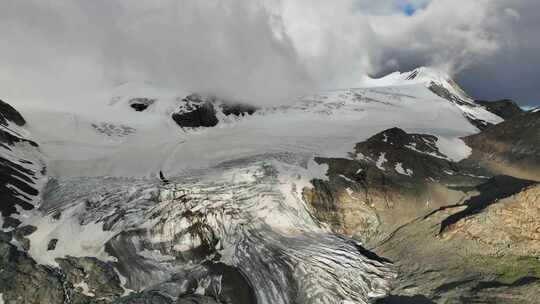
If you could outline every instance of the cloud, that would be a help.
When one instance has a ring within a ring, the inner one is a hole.
[[[150,81],[192,91],[213,93],[226,97],[262,103],[278,102],[313,89],[314,85],[299,60],[294,47],[281,26],[280,16],[271,13],[261,1],[203,1],[193,0],[129,1],[85,0],[65,1],[29,0],[25,1],[3,1],[0,5],[0,33],[3,41],[0,50],[0,88],[5,95],[16,95],[31,98],[42,96],[73,99],[88,92],[115,84],[131,81]]]
[[[437,66],[451,72],[458,72],[475,60],[489,56],[497,52],[500,47],[500,42],[493,28],[493,18],[498,13],[485,1],[458,1],[440,0],[433,2],[425,9],[410,17],[396,15],[371,17],[371,22],[379,40],[382,60],[399,65],[428,65]],[[379,62],[378,68],[384,70],[395,68],[385,62]]]
[[[540,81],[537,76],[540,63],[540,42],[537,36],[540,29],[540,2],[533,0],[501,0],[497,1],[483,0],[472,1],[464,0],[433,0],[417,11],[413,16],[409,17],[398,14],[374,15],[369,16],[370,24],[375,34],[378,56],[371,56],[371,73],[379,75],[398,70],[409,70],[418,66],[427,65],[435,66],[450,72],[467,91],[478,98],[485,99],[513,98],[524,104],[529,103],[540,104]]]
[[[24,0],[26,1],[0,1],[0,95],[4,97],[25,98],[42,100],[61,99],[76,102],[82,96],[126,82],[150,81],[181,90],[215,93],[225,97],[261,104],[278,103],[312,91],[329,88],[355,86],[364,74],[380,75],[396,70],[407,70],[423,65],[434,65],[453,73],[466,89],[480,98],[512,97],[529,104],[538,102],[540,81],[536,75],[540,61],[538,52],[540,41],[536,38],[540,25],[540,3],[536,0],[396,0],[378,1],[356,0],[209,0],[205,1],[189,0],[130,1],[126,0]],[[406,16],[403,11],[407,5],[416,10],[412,16]]]
[[[352,85],[362,77],[371,67],[371,55],[375,53],[376,45],[371,43],[375,37],[367,19],[355,8],[356,2],[352,0],[336,0],[332,1],[320,0],[284,0],[281,4],[282,17],[286,32],[291,39],[300,56],[301,61],[320,88],[329,88],[344,87]]]

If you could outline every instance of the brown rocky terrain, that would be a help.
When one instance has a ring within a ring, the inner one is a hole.
[[[512,175],[518,177],[540,180],[540,111],[523,113],[488,129],[483,132],[464,138],[465,142],[473,149],[473,153],[468,161],[478,162],[480,166],[484,166],[497,173]]]
[[[494,159],[531,165],[540,154],[534,144],[538,130],[538,118],[529,114],[521,117],[521,122],[529,128],[514,137],[518,129],[508,124],[494,126],[479,134],[465,139],[474,149],[469,159],[456,163],[451,161],[437,149],[434,136],[418,134],[410,134],[395,128],[384,131],[356,145],[350,159],[315,159],[319,163],[328,165],[328,180],[312,180],[314,188],[303,191],[305,198],[321,221],[328,223],[335,231],[358,239],[378,254],[393,260],[401,273],[391,296],[379,303],[537,303],[536,296],[540,290],[540,187],[536,181],[521,178],[532,176],[523,174],[518,177],[502,175],[482,157],[493,155]],[[517,146],[511,146],[511,140],[517,140]],[[497,152],[499,158],[487,151]],[[499,142],[492,148],[493,141]]]
[[[362,143],[358,143],[351,154],[352,159],[316,158],[316,163],[328,165],[328,180],[313,180],[313,189],[304,189],[304,198],[313,207],[315,215],[322,221],[329,224],[336,232],[354,237],[368,244],[373,244],[384,239],[396,229],[414,219],[434,209],[464,197],[461,191],[446,187],[446,184],[461,185],[473,185],[482,182],[481,178],[473,177],[474,169],[469,169],[451,161],[435,146],[436,137],[419,134],[409,134],[398,128],[394,128],[379,133]]]
[[[483,245],[494,254],[501,255],[532,256],[540,256],[540,206],[540,186],[536,185],[528,188],[512,196],[502,199],[490,206],[483,212],[463,219],[455,223],[452,228],[443,232],[442,237],[446,239],[456,237],[469,239],[477,242]]]

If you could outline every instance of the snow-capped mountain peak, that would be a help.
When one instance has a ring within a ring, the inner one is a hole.
[[[460,97],[465,101],[472,103],[472,99],[464,92],[448,73],[432,67],[420,67],[411,71],[403,72],[398,71],[379,78],[371,78],[367,75],[362,82],[362,86],[369,87],[382,87],[391,86],[414,85],[420,84],[428,87],[435,85],[445,88],[451,92],[454,93]]]
[[[483,107],[475,102],[453,79],[449,74],[441,70],[430,67],[420,67],[408,72],[395,72],[383,77],[377,79],[366,76],[362,82],[362,87],[416,87],[416,90],[421,91],[427,89],[433,94],[450,102],[460,109],[464,114],[466,118],[478,128],[483,129],[490,125],[502,122],[502,118],[488,111]]]

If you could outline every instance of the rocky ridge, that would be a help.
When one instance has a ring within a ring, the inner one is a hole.
[[[225,102],[213,97],[205,97],[198,94],[192,94],[182,99],[181,99],[179,108],[172,114],[172,118],[179,126],[185,128],[212,127],[218,124],[220,114],[226,116],[234,115],[235,116],[252,115],[257,110],[255,107],[238,103],[230,102]]]
[[[506,120],[510,119],[524,112],[514,101],[506,99],[502,99],[504,100],[490,101],[476,100],[475,103],[479,104],[485,107],[489,111],[493,113]]]
[[[489,167],[493,171],[525,178],[540,179],[540,112],[525,112],[480,133],[464,138],[465,142],[474,150],[469,160],[480,163],[479,165]]]
[[[0,101],[0,203],[0,211],[1,215],[4,219],[2,225],[4,228],[11,227],[15,227],[21,222],[9,216],[18,213],[17,208],[21,208],[24,210],[32,210],[36,205],[45,170],[37,144],[25,136],[25,131],[22,127],[27,123],[21,114],[7,103]]]
[[[313,189],[305,189],[305,196],[317,217],[337,231],[361,240],[376,252],[395,261],[400,269],[400,275],[393,294],[379,303],[466,303],[477,301],[493,301],[497,303],[536,303],[535,293],[540,287],[540,254],[537,246],[540,228],[537,218],[540,202],[538,187],[539,182],[500,174],[499,170],[480,161],[479,155],[488,155],[499,160],[506,155],[506,162],[516,162],[516,157],[523,163],[534,165],[538,154],[535,143],[540,130],[536,123],[540,121],[534,113],[528,113],[464,139],[474,149],[468,158],[455,163],[437,149],[437,137],[419,134],[409,134],[397,128],[386,130],[355,146],[350,159],[317,159],[317,162],[329,165],[328,180],[313,180]],[[483,150],[506,146],[518,145],[512,151],[501,149],[489,152]],[[407,244],[415,244],[413,249]]]

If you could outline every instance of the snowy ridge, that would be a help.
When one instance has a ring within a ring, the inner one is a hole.
[[[385,87],[408,86],[418,86],[427,88],[433,93],[451,102],[462,111],[469,120],[477,122],[480,127],[499,123],[504,120],[500,117],[488,111],[480,105],[476,104],[472,98],[466,93],[461,88],[448,74],[432,68],[425,67],[421,67],[412,71],[403,73],[399,72],[393,73],[381,78],[377,79],[367,77],[362,81],[363,86],[370,87]]]
[[[376,87],[397,86],[421,84],[422,85],[429,86],[433,83],[443,87],[459,97],[464,101],[472,105],[475,105],[473,99],[464,92],[455,82],[450,75],[434,68],[425,67],[421,67],[412,71],[406,72],[395,72],[381,78],[377,79],[365,77],[362,84],[366,87]]]
[[[190,170],[213,166],[225,161],[272,152],[285,152],[326,156],[346,156],[353,145],[382,130],[397,126],[412,132],[432,134],[450,139],[476,133],[477,129],[466,120],[461,109],[443,99],[436,96],[423,87],[411,86],[396,86],[329,91],[306,97],[290,105],[273,108],[260,109],[251,116],[219,118],[220,122],[216,127],[184,130],[178,127],[165,109],[170,109],[176,98],[157,99],[153,106],[165,111],[136,112],[127,105],[118,103],[111,107],[107,105],[110,100],[106,99],[100,112],[98,103],[94,108],[95,113],[89,112],[81,113],[20,107],[30,122],[28,126],[34,137],[40,139],[40,146],[49,159],[51,175],[63,176],[155,176],[160,170],[170,176]]]

